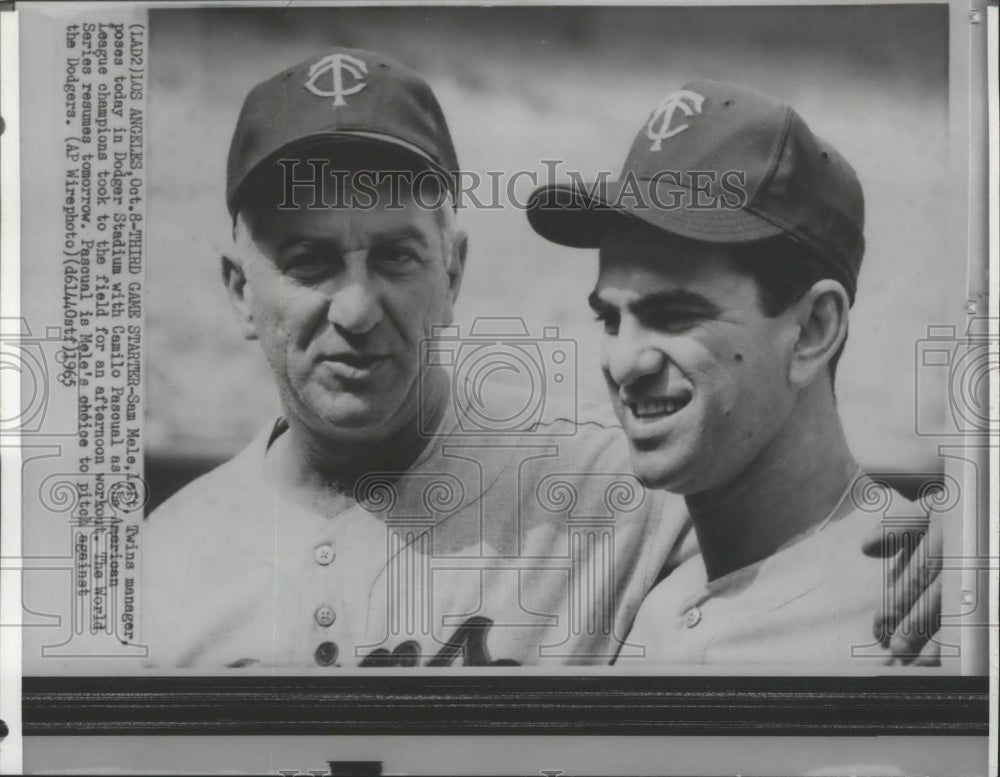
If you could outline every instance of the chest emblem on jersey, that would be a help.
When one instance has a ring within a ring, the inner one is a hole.
[[[679,134],[689,128],[688,123],[681,123],[674,126],[674,116],[677,111],[688,117],[701,113],[704,96],[689,90],[680,90],[667,96],[654,111],[647,124],[646,134],[649,139],[654,141],[650,149],[652,151],[660,151],[664,140]]]
[[[333,107],[346,105],[345,97],[361,92],[367,85],[364,78],[368,71],[367,64],[358,58],[342,53],[334,53],[324,57],[311,66],[308,80],[304,83],[305,88],[317,96],[326,97],[334,97]],[[347,86],[345,76],[354,80],[353,85]]]
[[[444,646],[431,658],[424,665],[428,667],[451,667],[457,659],[461,659],[464,666],[518,666],[519,662],[508,659],[492,660],[487,647],[487,636],[494,622],[489,618],[478,616],[473,616],[462,623],[455,631]],[[419,644],[411,639],[402,643],[391,651],[381,648],[372,651],[359,664],[363,667],[418,667],[421,656]]]

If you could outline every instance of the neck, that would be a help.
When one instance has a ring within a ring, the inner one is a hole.
[[[832,396],[821,394],[828,386],[810,388],[784,426],[743,472],[720,488],[688,496],[686,500],[696,531],[709,579],[713,580],[771,555],[796,537],[818,526],[828,518],[837,518],[851,511],[851,500],[843,498],[859,467],[850,452]]]
[[[317,507],[340,495],[352,496],[356,482],[371,472],[395,473],[407,471],[424,451],[433,438],[425,431],[436,427],[444,415],[450,395],[448,379],[443,375],[427,375],[422,395],[425,399],[423,414],[417,412],[415,402],[405,421],[383,436],[373,439],[331,439],[320,434],[293,418],[288,417],[288,431],[276,440],[268,453],[267,466],[279,485],[298,501]]]

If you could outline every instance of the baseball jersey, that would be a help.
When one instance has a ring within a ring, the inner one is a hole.
[[[451,408],[422,454],[405,473],[370,473],[347,495],[331,495],[329,512],[313,512],[281,494],[263,475],[266,450],[287,428],[281,418],[233,459],[188,486],[155,511],[145,522],[142,539],[141,638],[149,647],[150,668],[264,668],[608,664],[614,659],[642,598],[660,576],[697,550],[682,498],[644,489],[630,471],[626,439],[608,408],[553,415],[531,431],[516,435],[484,433]]]
[[[644,650],[644,657],[619,661],[629,667],[653,663],[697,664],[783,662],[844,665],[870,658],[887,659],[890,653],[873,642],[872,630],[874,614],[883,603],[888,567],[886,560],[864,556],[861,542],[879,518],[871,513],[856,510],[762,560],[709,582],[701,554],[691,557],[652,590],[638,612],[627,642],[636,650]]]

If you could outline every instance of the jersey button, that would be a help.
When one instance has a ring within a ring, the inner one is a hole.
[[[335,554],[331,545],[329,544],[324,544],[316,547],[314,555],[317,563],[324,566],[329,565],[334,559],[336,554]]]
[[[686,627],[691,628],[695,627],[701,620],[702,616],[700,609],[697,607],[692,607],[686,611],[684,618]]]
[[[328,666],[332,664],[336,661],[338,653],[338,649],[335,643],[327,641],[320,644],[316,649],[314,656],[316,663],[322,666]]]
[[[314,616],[317,623],[323,627],[329,627],[335,620],[336,616],[333,608],[327,605],[322,605],[315,611]]]

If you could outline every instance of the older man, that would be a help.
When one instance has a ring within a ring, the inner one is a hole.
[[[605,188],[552,187],[536,193],[528,216],[540,234],[565,245],[600,248],[598,280],[589,302],[604,326],[602,364],[611,399],[629,439],[633,468],[646,485],[685,496],[701,551],[655,587],[641,607],[627,642],[645,646],[647,660],[677,663],[813,662],[846,663],[881,654],[871,637],[871,614],[882,604],[885,587],[884,563],[861,553],[861,539],[870,531],[872,515],[858,507],[866,478],[848,447],[834,395],[835,367],[844,346],[864,247],[862,190],[853,169],[833,147],[814,135],[791,107],[744,87],[698,80],[669,95],[650,116],[633,143],[620,181]]]
[[[622,642],[643,597],[654,583],[695,551],[682,499],[643,488],[629,471],[627,444],[609,407],[589,411],[545,397],[542,409],[525,415],[523,395],[480,397],[447,362],[474,357],[437,337],[450,322],[465,268],[467,237],[454,226],[453,176],[459,167],[444,117],[428,85],[402,65],[372,52],[338,49],[282,72],[250,91],[236,126],[228,162],[227,202],[233,221],[234,247],[222,261],[225,286],[246,338],[259,340],[279,388],[280,413],[239,456],[183,490],[148,518],[143,545],[142,633],[153,666],[190,668],[420,666],[604,663],[636,651]]]
[[[443,115],[428,85],[403,66],[370,51],[336,50],[279,74],[250,92],[236,126],[228,164],[228,206],[234,221],[234,249],[222,262],[226,288],[246,338],[258,340],[273,371],[281,402],[280,414],[244,452],[176,495],[149,518],[144,538],[142,620],[152,666],[193,668],[607,663],[613,659],[642,597],[660,575],[693,551],[682,502],[646,492],[628,471],[626,443],[609,409],[588,412],[545,396],[545,411],[519,423],[526,396],[490,394],[487,408],[443,367],[446,347],[430,347],[439,328],[449,325],[465,268],[466,236],[456,228],[451,186],[458,163]]]

